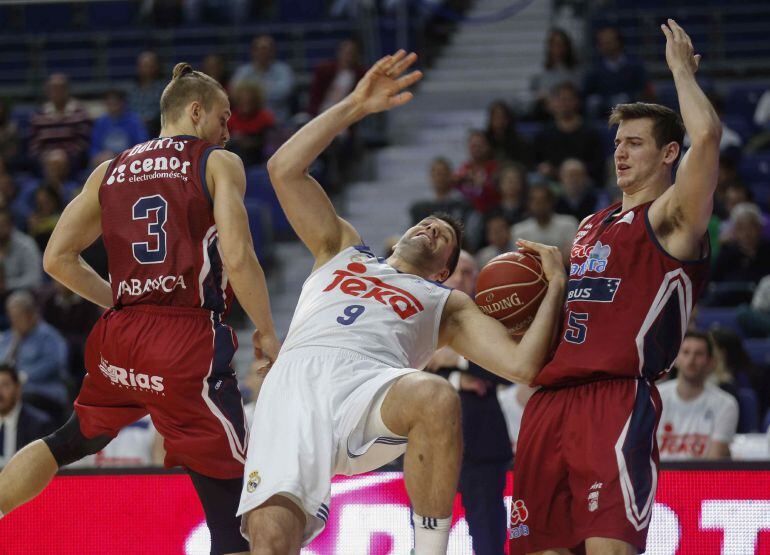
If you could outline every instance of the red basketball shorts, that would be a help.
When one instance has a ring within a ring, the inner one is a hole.
[[[526,405],[518,438],[514,475],[513,502],[509,534],[511,554],[522,554],[549,549],[564,548],[581,551],[586,538],[597,537],[623,540],[644,551],[657,484],[658,458],[656,435],[662,402],[655,386],[638,379],[611,379],[560,389],[543,389],[535,393]]]
[[[165,467],[182,466],[209,477],[226,479],[242,477],[247,441],[247,428],[235,374],[230,365],[238,341],[230,327],[221,323],[216,315],[202,309],[140,305],[107,312],[95,325],[86,342],[85,362],[87,373],[75,405],[82,433],[89,438],[99,435],[116,436],[120,429],[149,413],[156,428],[164,439]]]

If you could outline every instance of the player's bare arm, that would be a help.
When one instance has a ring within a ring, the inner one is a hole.
[[[549,282],[548,289],[534,320],[519,343],[513,340],[504,326],[493,318],[482,313],[473,300],[465,294],[455,290],[450,294],[442,318],[440,344],[450,346],[457,352],[484,368],[504,378],[529,385],[537,375],[547,360],[562,314],[566,284],[566,277],[561,254],[557,248],[519,240],[522,252],[531,252],[540,256],[545,278]]]
[[[674,20],[669,19],[661,28],[666,37],[666,59],[673,76],[678,96],[682,119],[692,144],[680,163],[673,186],[654,202],[650,210],[650,220],[661,243],[671,255],[681,259],[695,259],[700,257],[701,244],[713,209],[713,194],[716,187],[719,161],[719,146],[721,135],[721,123],[712,105],[696,81],[695,76],[700,60],[700,55],[695,54],[690,37]]]
[[[112,291],[109,283],[81,258],[81,252],[90,246],[102,233],[100,204],[98,196],[100,186],[110,162],[107,161],[98,166],[88,178],[81,193],[66,206],[50,238],[44,253],[43,262],[45,271],[54,278],[82,297],[104,308],[112,306]]]
[[[346,247],[360,243],[360,236],[352,226],[337,215],[331,202],[321,186],[308,172],[308,168],[338,134],[367,115],[386,110],[402,105],[412,98],[411,92],[402,92],[421,78],[422,74],[417,71],[401,76],[416,61],[416,55],[400,51],[393,55],[382,58],[371,68],[347,97],[311,121],[297,132],[272,156],[267,165],[271,181],[281,205],[294,230],[315,257],[317,268]]]
[[[226,150],[215,150],[210,155],[207,163],[206,176],[214,204],[213,212],[224,265],[227,271],[229,280],[240,303],[259,332],[254,335],[255,351],[261,351],[270,361],[274,361],[280,348],[276,335],[270,309],[269,298],[264,273],[255,253],[248,223],[248,216],[243,202],[246,185],[245,171],[241,159],[236,155]]]
[[[729,444],[725,442],[714,441],[712,440],[705,455],[705,459],[728,459],[732,456],[729,448]]]

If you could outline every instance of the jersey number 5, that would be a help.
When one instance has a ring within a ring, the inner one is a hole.
[[[569,312],[568,319],[567,328],[564,335],[564,339],[569,342],[575,344],[581,344],[585,341],[587,330],[587,323],[589,315],[586,313],[579,313]]]
[[[132,220],[148,220],[155,219],[147,224],[147,233],[152,241],[132,243],[133,256],[140,264],[155,264],[164,262],[166,257],[166,233],[164,228],[167,218],[167,202],[160,194],[139,198],[132,208]]]

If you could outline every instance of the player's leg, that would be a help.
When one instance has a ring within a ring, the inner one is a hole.
[[[240,532],[240,521],[235,516],[239,501],[242,482],[242,478],[228,479],[219,479],[208,477],[188,469],[188,473],[195,488],[204,510],[206,520],[211,536],[211,552],[215,554],[248,554],[248,545]]]
[[[416,553],[445,553],[451,524],[452,508],[457,488],[462,452],[462,439],[460,417],[460,400],[455,390],[446,380],[430,374],[415,372],[399,378],[389,390],[383,402],[381,413],[383,424],[394,433],[409,438],[404,461],[404,471],[406,486],[414,511]]]
[[[36,497],[51,481],[60,467],[100,451],[111,441],[112,437],[105,435],[87,438],[82,434],[77,414],[73,414],[66,424],[46,438],[34,441],[15,454],[0,474],[0,514],[5,514]]]
[[[274,495],[256,509],[251,511],[244,516],[246,529],[251,542],[251,555],[271,555],[296,554],[300,552],[307,517],[297,503],[282,495]]]
[[[638,552],[636,547],[629,543],[617,539],[593,537],[587,539],[585,543],[585,550],[587,555],[636,555]]]

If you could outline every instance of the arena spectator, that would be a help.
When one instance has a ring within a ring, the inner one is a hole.
[[[10,292],[19,289],[36,289],[42,282],[42,258],[40,250],[34,240],[29,236],[14,228],[12,214],[6,209],[0,211],[0,261],[3,265],[5,290]]]
[[[523,239],[557,247],[560,249],[566,265],[569,261],[570,249],[578,227],[578,222],[575,216],[554,214],[555,200],[553,192],[545,184],[530,188],[528,207],[531,217],[513,226],[512,233],[514,240]]]
[[[64,203],[60,195],[56,189],[48,186],[42,186],[35,191],[34,198],[34,208],[27,221],[27,230],[29,235],[34,239],[41,251],[44,251],[50,237],[60,217],[64,207]]]
[[[739,413],[738,403],[732,396],[707,381],[713,365],[713,354],[711,342],[707,334],[690,331],[685,334],[676,362],[678,373],[677,378],[663,383],[659,387],[662,404],[662,413],[658,429],[658,443],[661,460],[702,459],[730,458],[729,446],[736,432]]]
[[[578,221],[582,221],[587,216],[594,213],[597,207],[598,197],[592,186],[585,164],[577,159],[569,158],[563,161],[559,169],[559,183],[561,187],[561,194],[556,204],[555,211],[559,214],[566,214],[574,216]]]
[[[509,105],[501,100],[496,100],[489,105],[487,122],[486,135],[494,156],[501,164],[510,161],[518,162],[527,167],[531,167],[533,163],[532,145],[517,132],[515,117]]]
[[[714,349],[714,356],[715,374],[726,377],[721,379],[717,378],[714,382],[721,386],[721,382],[732,382],[737,394],[737,388],[744,387],[751,388],[757,395],[759,402],[759,414],[764,414],[770,405],[770,374],[763,368],[754,363],[745,348],[743,340],[737,333],[729,329],[718,327],[711,330],[710,334]],[[726,392],[733,393],[729,389],[724,388]]]
[[[544,67],[542,71],[534,76],[531,83],[531,89],[535,102],[533,114],[536,119],[544,120],[548,118],[547,101],[550,91],[559,84],[567,82],[578,88],[582,87],[583,74],[576,57],[571,39],[567,33],[561,29],[555,28],[550,31],[546,44],[546,53]]]
[[[79,296],[57,281],[53,280],[42,288],[39,295],[40,311],[42,319],[58,330],[68,344],[68,361],[67,365],[68,373],[73,384],[73,390],[77,392],[85,374],[84,353],[86,338],[102,313],[99,307]]]
[[[42,105],[39,111],[30,118],[29,147],[31,158],[37,162],[49,151],[55,149],[63,149],[69,158],[71,170],[77,171],[82,169],[87,165],[91,128],[91,122],[88,113],[79,101],[70,96],[68,77],[62,73],[53,73],[46,82],[47,101]]]
[[[10,103],[7,100],[0,98],[0,160],[7,166],[13,167],[18,164],[20,155],[20,135],[18,127],[16,123],[11,117]]]
[[[507,165],[500,171],[499,182],[499,186],[500,200],[495,210],[503,215],[511,226],[523,220],[527,214],[527,202],[529,185],[526,168],[520,164],[513,163]]]
[[[733,208],[730,216],[731,232],[727,239],[724,243],[714,264],[711,279],[716,282],[745,282],[756,284],[764,276],[770,274],[770,241],[762,238],[762,230],[764,223],[764,217],[757,206],[751,203],[740,203]]]
[[[288,64],[276,59],[276,47],[275,40],[270,35],[261,35],[253,39],[251,46],[251,63],[242,65],[237,68],[230,82],[230,88],[235,89],[239,83],[245,80],[255,81],[264,90],[267,106],[280,123],[288,121],[292,114],[291,107],[295,84],[294,72]]]
[[[309,93],[308,113],[313,116],[319,114],[345,97],[355,86],[363,76],[366,70],[362,63],[360,45],[355,39],[345,39],[339,43],[336,59],[323,62],[315,69]]]
[[[211,53],[205,56],[201,62],[201,71],[213,78],[222,85],[222,87],[227,88],[230,81],[230,76],[227,63],[223,55]]]
[[[129,86],[127,96],[130,109],[140,117],[144,124],[149,136],[156,137],[160,129],[160,99],[167,81],[161,77],[161,66],[158,54],[152,51],[144,51],[137,56],[135,81]]]
[[[625,53],[622,37],[618,29],[612,26],[604,26],[597,30],[596,37],[596,48],[598,52],[598,58],[589,71],[586,77],[585,90],[589,111],[592,115],[603,118],[612,106],[621,103],[642,100],[649,92],[649,85],[645,68],[641,62]]]
[[[552,123],[536,135],[534,142],[535,159],[540,173],[552,179],[556,179],[559,166],[566,158],[577,158],[585,164],[594,183],[603,187],[604,177],[605,155],[601,137],[597,130],[585,123],[580,111],[580,96],[577,88],[569,83],[562,83],[551,90],[548,102],[548,107],[553,119]]]
[[[49,187],[55,190],[65,202],[69,202],[79,191],[82,185],[80,182],[70,178],[71,172],[70,163],[65,151],[61,149],[54,149],[47,152],[43,157],[41,161],[42,167],[42,180],[28,182],[23,186],[27,192],[27,202],[29,203],[30,209],[34,208],[34,191],[42,187]]]
[[[244,80],[234,87],[232,94],[233,99],[232,110],[232,115],[228,123],[231,136],[231,141],[228,146],[232,150],[240,155],[245,165],[251,165],[263,163],[267,156],[266,147],[268,136],[276,121],[271,111],[265,108],[263,91],[255,81]]]
[[[411,221],[413,225],[432,214],[438,212],[445,212],[457,220],[465,222],[473,208],[456,188],[456,182],[452,173],[451,163],[445,158],[440,157],[433,160],[430,165],[429,176],[433,197],[416,202],[410,208]]]
[[[479,213],[485,213],[495,206],[499,200],[499,194],[496,188],[497,175],[499,168],[499,162],[494,158],[489,142],[485,133],[479,130],[473,130],[468,136],[468,160],[459,167],[456,173],[457,187],[462,194],[474,207]]]
[[[136,144],[147,141],[149,137],[143,121],[137,114],[128,108],[126,100],[126,95],[122,90],[112,89],[105,93],[104,98],[106,113],[95,120],[91,138],[90,155],[92,167],[98,166],[102,162],[111,158]]]
[[[750,139],[746,147],[746,152],[751,153],[767,150],[770,145],[770,90],[766,90],[759,99],[753,115],[753,123],[760,131]]]
[[[512,457],[505,420],[496,393],[496,385],[510,383],[461,358],[452,349],[445,347],[436,353],[428,364],[428,368],[448,378],[460,394],[464,448],[458,490],[461,494],[474,552],[479,555],[494,555],[502,553],[505,540],[506,522],[503,500],[506,475]],[[473,296],[478,269],[471,255],[462,250],[455,272],[444,284]]]
[[[31,293],[27,291],[16,291],[6,299],[6,311],[12,328],[0,335],[0,360],[15,366],[24,385],[23,399],[47,413],[57,425],[62,423],[66,404],[68,400],[66,381],[67,346],[60,334],[48,323],[40,319],[37,305]]]
[[[476,260],[479,267],[483,267],[493,258],[501,254],[515,250],[511,234],[511,227],[507,220],[503,215],[498,213],[488,217],[485,223],[486,239],[488,245],[480,250],[476,255]]]
[[[506,421],[506,425],[514,456],[516,455],[518,435],[521,421],[526,403],[532,395],[538,389],[521,384],[512,384],[512,385],[498,388],[497,396]]]
[[[49,416],[34,407],[22,402],[22,385],[14,366],[4,363],[0,363],[0,468],[4,466],[17,451],[33,441],[49,434],[53,429],[53,422]]]
[[[29,194],[32,189],[23,193],[12,175],[7,173],[0,173],[0,209],[6,209],[10,211],[14,226],[20,229],[25,227],[27,219],[31,210],[32,204],[29,198]]]
[[[758,285],[753,294],[750,306],[739,307],[737,316],[739,324],[744,334],[748,337],[756,337],[763,338],[770,337],[770,276],[765,276],[760,280]]]

